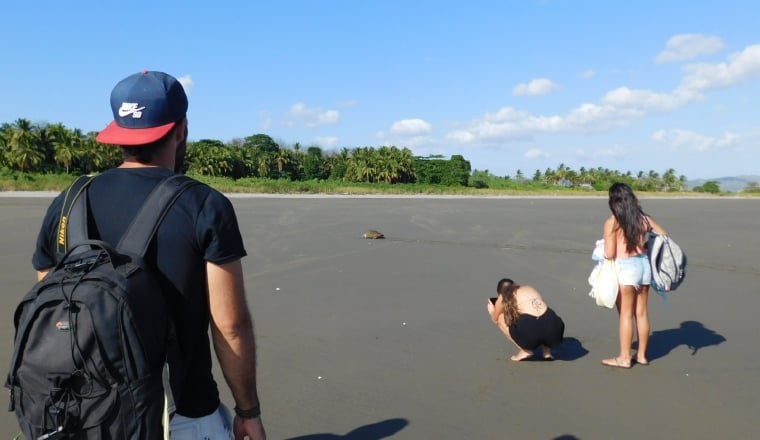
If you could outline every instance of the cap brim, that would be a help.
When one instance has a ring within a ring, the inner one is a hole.
[[[140,129],[133,129],[121,127],[113,120],[109,125],[96,136],[96,141],[106,144],[125,146],[138,146],[152,143],[162,138],[175,126],[175,122],[156,127]]]

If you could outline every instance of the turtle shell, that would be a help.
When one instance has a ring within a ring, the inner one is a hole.
[[[379,231],[373,230],[369,230],[362,235],[366,239],[381,239],[385,238],[384,234],[380,233]]]

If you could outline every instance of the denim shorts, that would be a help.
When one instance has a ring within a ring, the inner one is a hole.
[[[191,418],[175,414],[170,423],[170,438],[173,440],[200,440],[233,439],[232,426],[232,419],[230,411],[221,403],[218,409],[211,414],[203,417],[195,418]]]
[[[615,262],[618,274],[618,284],[623,285],[639,287],[641,285],[649,285],[652,278],[651,268],[649,260],[646,254],[641,254],[636,256],[616,259]]]

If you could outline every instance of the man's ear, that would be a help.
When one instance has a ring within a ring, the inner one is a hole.
[[[180,122],[177,123],[174,129],[174,137],[177,142],[182,142],[185,138],[187,127],[187,118],[183,118]]]

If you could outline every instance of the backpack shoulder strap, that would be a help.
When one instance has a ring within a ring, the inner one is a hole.
[[[192,186],[201,184],[200,182],[183,175],[173,175],[161,181],[149,195],[127,229],[116,248],[120,250],[144,257],[152,239],[169,209],[179,197],[182,192]]]
[[[86,197],[81,197],[86,191],[87,187],[95,177],[87,175],[83,175],[78,178],[66,189],[57,231],[56,240],[56,254],[60,257],[66,254],[69,247],[69,243],[77,243],[88,239],[87,222],[87,208]]]

